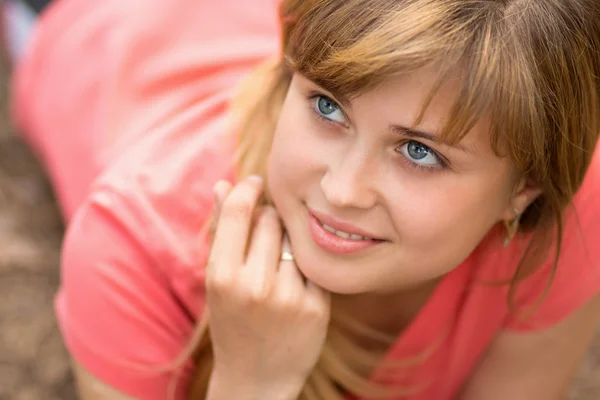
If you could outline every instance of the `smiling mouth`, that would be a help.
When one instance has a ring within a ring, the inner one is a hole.
[[[332,254],[347,255],[360,253],[372,247],[382,243],[382,241],[358,234],[339,230],[334,228],[330,224],[325,224],[315,216],[311,215],[309,219],[309,224],[310,234],[315,244],[322,249]]]
[[[308,208],[309,213],[324,230],[342,239],[360,241],[375,241],[379,242],[386,241],[376,236],[373,232],[371,232],[362,229],[358,226],[346,221],[341,220],[322,212]]]
[[[356,234],[351,234],[343,231],[337,230],[330,226],[317,219],[317,220],[325,230],[341,238],[346,239],[360,241],[372,241],[376,239],[374,239]]]

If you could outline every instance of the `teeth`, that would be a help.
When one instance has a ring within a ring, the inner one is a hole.
[[[357,240],[371,240],[370,238],[359,235],[346,233],[346,232],[336,230],[333,228],[325,224],[322,224],[323,228],[329,232],[334,234],[339,237],[346,239]]]
[[[350,239],[351,235],[347,233],[340,231],[336,231],[335,234],[340,237],[347,239]]]
[[[334,234],[336,234],[336,230],[329,226],[325,224],[322,224],[323,228],[328,231]]]

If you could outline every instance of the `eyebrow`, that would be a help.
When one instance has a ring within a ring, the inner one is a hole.
[[[390,125],[390,130],[391,132],[399,134],[413,138],[418,138],[427,140],[438,144],[447,145],[467,153],[474,154],[475,152],[471,149],[469,149],[459,143],[453,145],[449,145],[439,140],[438,136],[430,133],[417,130],[409,128],[399,125]]]
[[[329,97],[344,108],[351,108],[352,104],[349,98],[328,88],[310,80],[306,78],[304,78],[313,86],[323,93],[325,95]]]
[[[405,127],[401,125],[390,125],[389,130],[394,133],[415,138],[425,139],[434,143],[443,145],[443,144],[436,135],[418,130]],[[315,86],[325,93],[325,95],[332,97],[332,99],[344,108],[352,108],[351,100],[347,98],[310,80],[308,80],[311,84]],[[445,144],[450,147],[455,148],[466,153],[476,155],[476,152],[472,149],[470,149],[459,143],[452,145]]]

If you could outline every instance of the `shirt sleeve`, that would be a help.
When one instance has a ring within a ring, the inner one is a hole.
[[[594,181],[589,183],[575,201],[574,205],[567,208],[565,227],[560,255],[554,277],[552,273],[554,264],[554,250],[552,250],[544,266],[534,274],[519,284],[515,294],[516,310],[510,314],[505,325],[505,329],[521,331],[532,331],[544,329],[555,325],[600,293],[600,229],[600,208],[596,202],[598,198],[597,190],[590,190],[592,184],[597,186]]]
[[[153,130],[164,128],[175,118],[182,119],[198,113],[219,113],[235,93],[239,84],[258,63],[276,54],[279,48],[277,1],[201,0],[110,0],[94,1],[65,0],[53,2],[37,22],[27,54],[15,70],[12,80],[11,100],[12,118],[22,135],[38,155],[52,181],[58,202],[68,220],[90,191],[90,183],[123,153]]]
[[[190,365],[184,365],[180,371],[164,370],[178,357],[188,341],[195,324],[194,317],[178,298],[172,287],[170,271],[157,265],[157,260],[140,239],[143,234],[133,231],[110,210],[119,204],[110,204],[110,197],[102,201],[90,201],[83,205],[73,219],[65,239],[61,261],[62,279],[60,290],[56,300],[56,307],[60,328],[71,356],[94,376],[119,391],[143,400],[164,400],[177,377],[177,399],[183,399],[190,372]]]

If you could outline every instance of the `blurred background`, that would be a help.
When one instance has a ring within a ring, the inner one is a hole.
[[[68,358],[58,331],[53,311],[53,297],[59,283],[59,252],[62,234],[64,229],[49,185],[36,159],[19,139],[10,124],[8,114],[9,73],[4,64],[0,62],[0,400],[75,400],[76,396],[69,368]],[[588,354],[569,395],[568,400],[600,400],[600,331]]]
[[[14,133],[9,123],[7,106],[8,94],[8,74],[6,68],[0,68],[0,274],[0,400],[71,400],[76,398],[69,371],[68,359],[58,332],[53,311],[53,297],[59,282],[59,249],[63,228],[50,188],[36,160]]]

